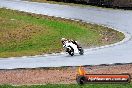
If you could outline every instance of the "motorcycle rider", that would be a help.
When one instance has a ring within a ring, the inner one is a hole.
[[[77,41],[70,39],[62,38],[61,41],[62,43],[64,48],[66,48],[66,52],[68,52],[72,57],[74,54],[75,53],[80,53],[78,54],[83,55],[84,51],[83,51],[82,47],[80,47],[77,43]],[[70,46],[70,50],[69,52],[69,48]],[[71,52],[71,50],[72,50],[72,51]],[[72,52],[74,53],[71,53]]]
[[[76,45],[77,47],[78,48],[79,48],[79,44],[78,46],[77,41],[70,39],[69,41]]]
[[[67,40],[68,39],[62,38],[61,41],[64,46],[65,44]]]
[[[71,42],[77,46],[77,48],[79,48],[79,44],[78,46],[77,41],[70,39],[62,38],[61,41],[63,45],[64,48],[65,43],[70,42]]]

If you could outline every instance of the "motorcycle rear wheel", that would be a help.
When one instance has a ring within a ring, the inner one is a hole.
[[[81,48],[79,48],[79,54],[82,55],[84,54],[84,50]]]

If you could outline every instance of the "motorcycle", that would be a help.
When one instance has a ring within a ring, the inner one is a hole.
[[[76,53],[80,54],[81,55],[85,54],[84,53],[84,51],[82,47],[77,47],[77,45],[76,45],[71,42],[64,42],[66,43],[62,46],[64,47],[66,52],[70,55],[72,56]]]

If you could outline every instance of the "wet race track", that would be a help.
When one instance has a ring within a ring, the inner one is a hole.
[[[27,56],[21,57],[1,58],[0,59],[0,69],[6,69],[23,68],[27,68],[46,67],[50,67],[69,66],[90,65],[108,64],[119,63],[131,63],[132,61],[132,38],[131,40],[132,32],[132,11],[122,10],[118,10],[106,9],[91,7],[83,7],[71,6],[52,4],[38,3],[34,2],[30,2],[18,0],[0,0],[0,6],[1,8],[4,7],[11,9],[22,11],[35,13],[37,14],[41,14],[58,17],[74,19],[78,20],[82,20],[86,22],[89,22],[107,26],[115,29],[124,33],[126,37],[124,40],[118,43],[111,45],[104,46],[90,49],[85,49],[85,54],[82,56],[78,56],[78,55],[71,57],[64,53],[62,54],[57,54],[39,56],[35,56],[25,57]]]

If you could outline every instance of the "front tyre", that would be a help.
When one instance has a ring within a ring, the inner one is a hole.
[[[73,56],[74,54],[74,50],[70,45],[69,48],[70,46],[69,52],[68,50],[69,55]]]
[[[69,53],[69,55],[73,56],[74,54],[75,53],[71,51],[67,53]]]

